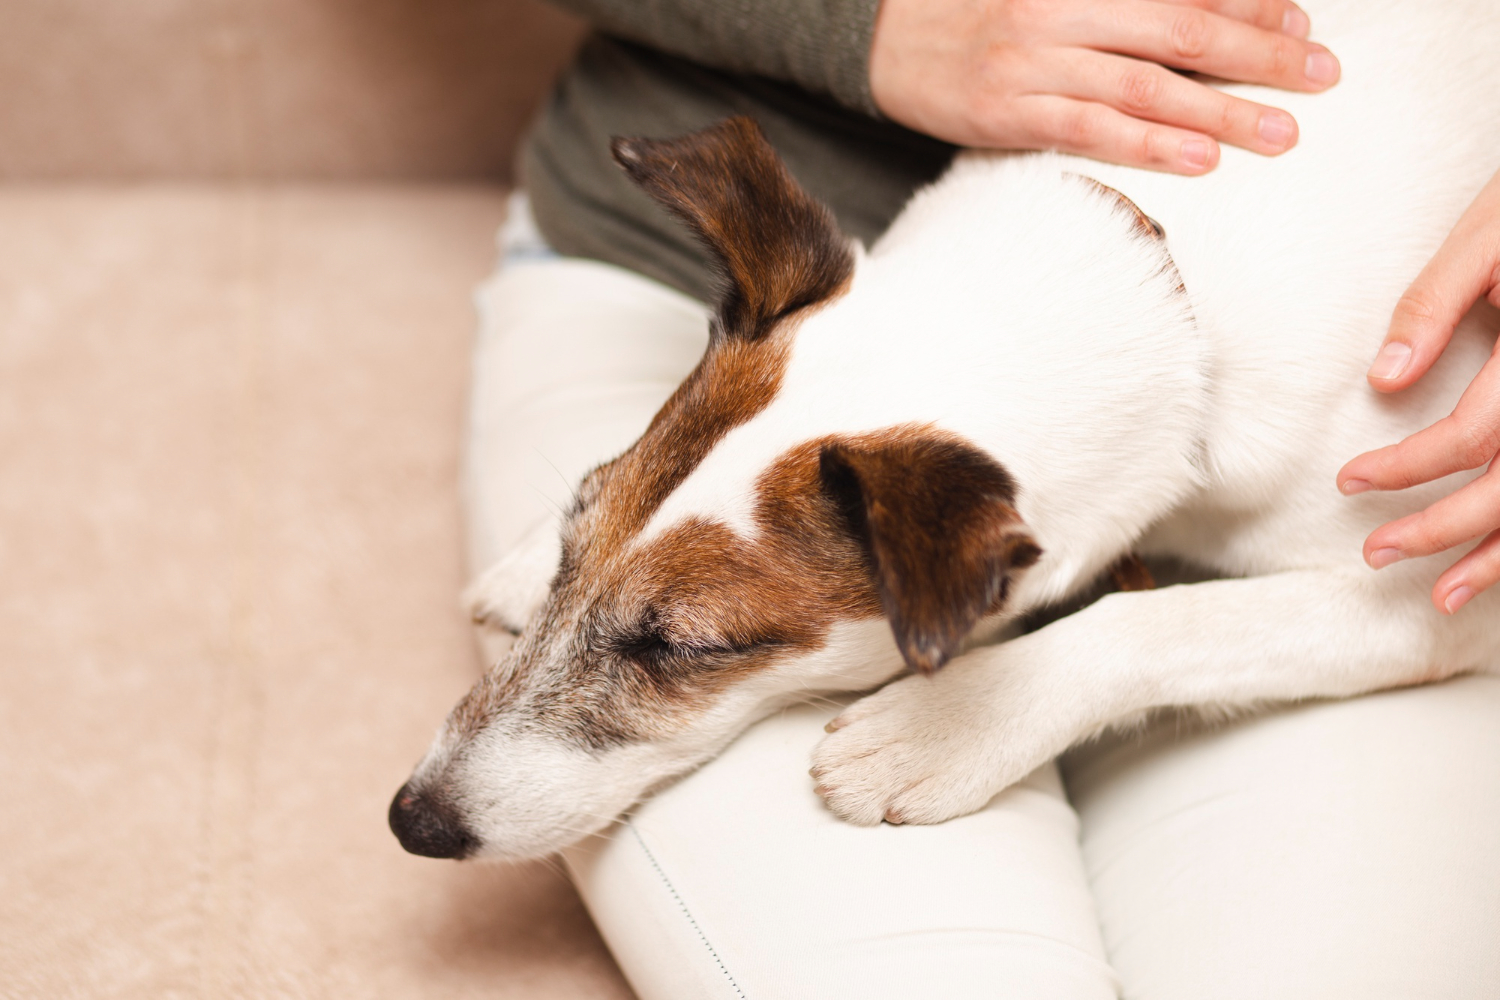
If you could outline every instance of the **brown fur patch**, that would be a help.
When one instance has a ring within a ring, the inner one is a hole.
[[[1118,591],[1127,592],[1155,589],[1156,583],[1153,575],[1148,567],[1133,553],[1126,553],[1109,569],[1111,581]]]
[[[879,617],[882,609],[859,546],[846,530],[836,505],[821,491],[818,441],[792,449],[763,474],[757,485],[757,536],[747,540],[719,522],[691,518],[675,524],[647,543],[608,554],[588,544],[564,602],[589,605],[592,620],[582,629],[592,637],[568,686],[551,707],[568,709],[573,733],[590,746],[668,736],[705,709],[727,687],[786,658],[819,649],[837,621]]]
[[[723,436],[767,407],[780,389],[795,321],[786,321],[774,334],[754,341],[726,339],[711,344],[704,357],[656,415],[642,437],[621,456],[591,476],[590,488],[579,497],[589,503],[577,512],[587,523],[586,530],[572,532],[573,538],[592,549],[618,549],[643,528],[664,500],[690,475]]]
[[[754,339],[764,335],[778,318],[834,295],[852,274],[853,260],[847,241],[839,232],[831,212],[797,185],[754,121],[747,117],[736,117],[675,139],[616,138],[611,147],[614,157],[638,185],[691,229],[727,280],[716,318],[716,333],[731,338]]]

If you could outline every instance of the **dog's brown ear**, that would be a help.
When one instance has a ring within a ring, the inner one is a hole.
[[[666,140],[615,138],[611,145],[613,156],[637,185],[689,226],[708,251],[726,281],[716,329],[721,335],[754,339],[764,334],[776,319],[796,309],[832,297],[848,279],[853,270],[853,256],[830,211],[797,185],[752,118],[736,117],[682,137]]]
[[[820,468],[823,490],[834,502],[871,563],[882,605],[907,665],[927,674],[947,663],[982,616],[1000,609],[1014,576],[1037,561],[1041,553],[1013,506],[1016,487],[1007,472],[988,455],[961,441],[925,432],[826,444],[821,449]]]

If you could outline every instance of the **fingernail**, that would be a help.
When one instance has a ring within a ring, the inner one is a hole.
[[[1392,380],[1398,378],[1409,366],[1412,353],[1410,346],[1398,341],[1392,341],[1383,347],[1369,370],[1368,377],[1379,380]]]
[[[1260,117],[1258,129],[1260,137],[1267,145],[1277,149],[1283,149],[1289,146],[1296,130],[1293,120],[1287,115],[1275,112],[1269,112]]]
[[[1445,609],[1450,616],[1462,607],[1475,596],[1475,590],[1465,585],[1461,585],[1450,592],[1444,602]]]
[[[1315,51],[1308,55],[1305,64],[1304,72],[1307,79],[1314,84],[1325,86],[1333,83],[1339,75],[1339,66],[1337,60],[1327,51]]]
[[[1371,489],[1372,485],[1370,482],[1358,479],[1348,479],[1340,487],[1342,494],[1351,496],[1362,493]]]
[[[1308,16],[1298,8],[1293,7],[1288,9],[1284,14],[1282,26],[1282,33],[1297,38],[1306,38],[1310,31],[1310,22]]]
[[[1188,140],[1181,146],[1181,157],[1184,164],[1195,169],[1201,169],[1208,165],[1211,152],[1210,144],[1202,140]]]
[[[1373,568],[1378,570],[1402,560],[1406,557],[1399,549],[1388,547],[1373,551],[1369,559],[1369,565]]]

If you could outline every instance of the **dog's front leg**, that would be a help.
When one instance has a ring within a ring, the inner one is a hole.
[[[1425,580],[1392,576],[1382,579],[1308,571],[1113,594],[1032,634],[960,656],[934,676],[907,676],[853,705],[829,725],[830,733],[815,750],[813,775],[834,812],[853,822],[936,822],[981,808],[992,796],[1083,738],[1160,706],[1242,706],[1312,697],[1337,697],[1441,678],[1489,664],[1478,615],[1466,622],[1437,616],[1425,603]]]

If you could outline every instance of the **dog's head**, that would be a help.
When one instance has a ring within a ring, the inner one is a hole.
[[[777,443],[773,460],[723,488],[716,505],[668,503],[690,478],[701,497],[704,462],[730,433],[751,421],[776,398],[798,326],[820,310],[835,308],[851,284],[856,254],[825,209],[797,186],[751,120],[736,119],[673,141],[619,140],[615,157],[637,183],[691,228],[719,266],[725,286],[705,356],[629,450],[586,476],[564,527],[562,556],[548,596],[512,649],[454,709],[432,749],[392,805],[392,825],[409,851],[436,856],[534,856],[554,850],[599,829],[653,786],[708,759],[756,717],[811,692],[866,689],[907,667],[927,673],[943,666],[981,618],[1001,610],[1013,578],[1040,555],[1015,510],[1015,485],[1000,464],[961,439],[928,426],[907,424]]]

